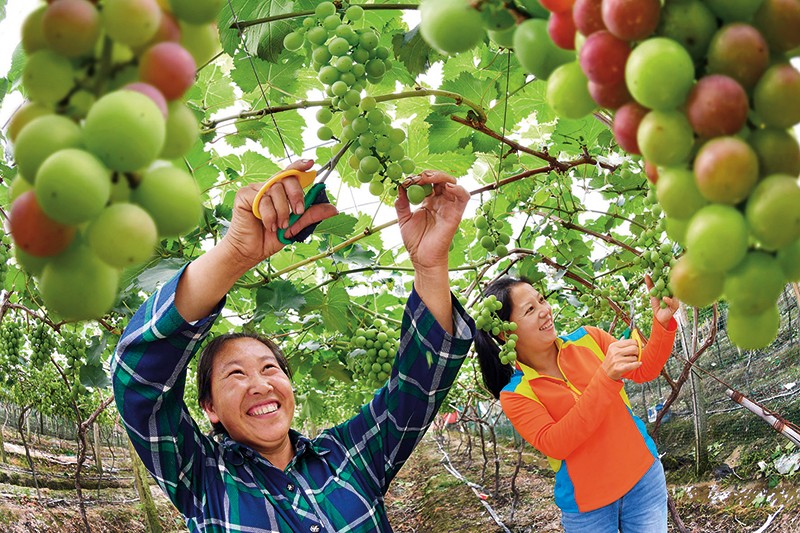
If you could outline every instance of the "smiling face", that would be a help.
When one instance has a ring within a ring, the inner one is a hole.
[[[214,357],[211,373],[211,399],[202,405],[211,423],[221,423],[232,439],[249,446],[267,458],[277,466],[291,459],[293,452],[288,433],[293,419],[295,403],[291,381],[281,368],[273,352],[263,343],[253,338],[243,337],[226,341],[219,349]]]
[[[557,336],[554,326],[551,307],[542,295],[528,283],[519,283],[510,288],[511,312],[509,319],[517,324],[516,334],[518,335],[516,350],[523,363],[535,367],[532,363],[542,354],[551,354],[556,350],[555,343]]]

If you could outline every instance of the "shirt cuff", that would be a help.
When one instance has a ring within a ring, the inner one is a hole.
[[[225,305],[226,297],[222,298],[209,315],[192,322],[187,322],[175,307],[175,300],[178,284],[188,265],[187,263],[163,286],[157,291],[153,298],[154,304],[153,314],[155,319],[155,326],[159,333],[166,336],[182,332],[191,334],[200,332],[207,333],[220,314]]]
[[[433,317],[425,304],[413,286],[412,291],[408,298],[407,305],[410,316],[415,318],[415,321],[419,323],[423,317],[427,318],[429,316],[431,324],[426,335],[434,339],[442,339],[440,345],[448,345],[452,347],[450,352],[456,354],[466,354],[473,341],[476,331],[474,320],[466,311],[454,295],[450,292],[453,320],[453,334],[448,333]]]

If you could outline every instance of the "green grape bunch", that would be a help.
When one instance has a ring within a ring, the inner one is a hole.
[[[49,327],[43,322],[39,322],[32,329],[29,334],[29,339],[32,351],[31,360],[31,365],[38,370],[43,370],[50,359],[57,349],[57,344],[55,339],[51,333]]]
[[[481,205],[480,212],[476,217],[475,221],[475,225],[477,229],[477,238],[481,246],[489,253],[494,253],[500,257],[505,257],[508,253],[508,246],[511,240],[510,233],[511,227],[501,219],[494,216],[492,202],[486,202]]]
[[[659,299],[672,296],[669,284],[670,267],[675,263],[675,254],[673,250],[673,244],[669,242],[661,242],[661,236],[667,228],[667,220],[661,216],[662,210],[649,193],[646,201],[651,204],[650,209],[644,210],[646,228],[639,234],[634,242],[634,247],[642,251],[636,259],[638,270],[649,274],[654,284],[648,295]],[[661,301],[660,306],[665,309],[666,303]]]
[[[384,385],[391,374],[393,360],[399,347],[399,341],[396,330],[388,325],[383,319],[377,319],[372,327],[366,328],[361,327],[356,330],[351,340],[350,346],[351,350],[348,360],[348,367],[353,372],[357,379],[364,381],[367,386],[376,389]]]
[[[3,288],[8,270],[8,262],[10,255],[10,243],[8,238],[4,232],[0,237],[0,290]]]
[[[319,108],[315,117],[321,125],[316,134],[321,141],[334,139],[334,132],[330,125],[338,114],[342,131],[338,140],[344,143],[353,142],[349,162],[361,183],[369,184],[370,193],[379,197],[385,192],[396,195],[396,187],[406,175],[411,174],[415,168],[413,160],[407,157],[402,144],[407,137],[402,129],[393,127],[391,118],[379,108],[375,97],[362,95],[368,86],[378,84],[392,67],[389,48],[379,44],[380,36],[373,27],[354,27],[354,23],[361,23],[365,11],[359,6],[343,7],[340,13],[332,2],[321,2],[315,9],[314,15],[304,19],[300,27],[286,35],[283,45],[290,51],[304,51],[331,101],[330,106]],[[410,196],[411,203],[420,203],[419,192],[415,189]]]
[[[516,344],[518,340],[518,336],[513,332],[517,330],[517,324],[513,322],[504,321],[498,317],[497,312],[502,308],[502,304],[494,295],[490,295],[477,303],[473,309],[477,328],[492,335],[496,339],[500,339],[500,335],[507,337],[505,341],[499,341],[500,349],[499,357],[502,364],[512,364],[516,359]]]
[[[197,68],[215,55],[219,45],[215,24],[222,0],[60,0],[41,4],[26,17],[21,29],[22,45],[26,58],[21,78],[23,92],[29,101],[9,120],[8,137],[13,143],[17,175],[10,187],[10,228],[18,264],[37,279],[44,306],[62,318],[72,320],[94,319],[108,312],[117,298],[121,270],[149,260],[160,238],[180,236],[198,225],[202,211],[201,193],[193,177],[184,168],[182,159],[199,139],[199,124],[182,99],[194,82]]]
[[[0,371],[5,371],[6,375],[12,368],[23,364],[22,352],[21,351],[25,338],[22,325],[16,319],[5,319],[0,326],[0,364],[2,368]]]
[[[78,401],[80,397],[89,393],[88,389],[80,382],[80,373],[81,367],[85,365],[86,351],[86,345],[80,334],[74,331],[62,331],[64,342],[61,348],[66,359],[65,373],[72,382],[70,393],[73,401]]]

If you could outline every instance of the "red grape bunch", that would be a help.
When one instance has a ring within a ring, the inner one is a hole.
[[[116,301],[120,270],[147,261],[161,237],[174,237],[192,229],[200,219],[201,199],[195,180],[180,166],[169,161],[183,157],[198,139],[199,130],[196,118],[180,99],[194,82],[196,67],[211,59],[219,45],[214,22],[223,0],[55,0],[42,4],[27,17],[22,28],[22,44],[27,58],[22,77],[24,92],[30,101],[10,120],[8,135],[13,144],[17,175],[11,187],[10,227],[19,264],[39,279],[40,291],[46,307],[67,320],[97,318],[109,310]]]
[[[800,122],[800,72],[789,61],[800,52],[800,0],[669,0],[663,3],[658,0],[542,0],[542,5],[552,12],[550,19],[571,17],[574,26],[566,43],[553,39],[564,48],[579,48],[577,61],[557,67],[548,78],[547,100],[556,113],[567,118],[580,118],[600,107],[615,110],[613,129],[618,145],[629,153],[641,155],[672,233],[686,251],[671,269],[669,286],[677,297],[691,306],[706,306],[723,297],[729,302],[728,335],[733,343],[748,350],[768,345],[778,332],[779,318],[776,301],[786,282],[800,280],[800,147],[790,129]]]

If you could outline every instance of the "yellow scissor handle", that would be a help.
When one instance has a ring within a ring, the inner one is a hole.
[[[636,340],[638,347],[638,360],[641,361],[643,348],[642,345],[642,339],[638,329],[635,328],[631,331],[630,338]]]
[[[252,206],[252,213],[258,220],[262,219],[259,206],[261,199],[271,186],[285,178],[295,176],[303,189],[314,182],[317,174],[316,170],[303,171],[295,169],[288,169],[273,176],[265,182],[254,198]]]

